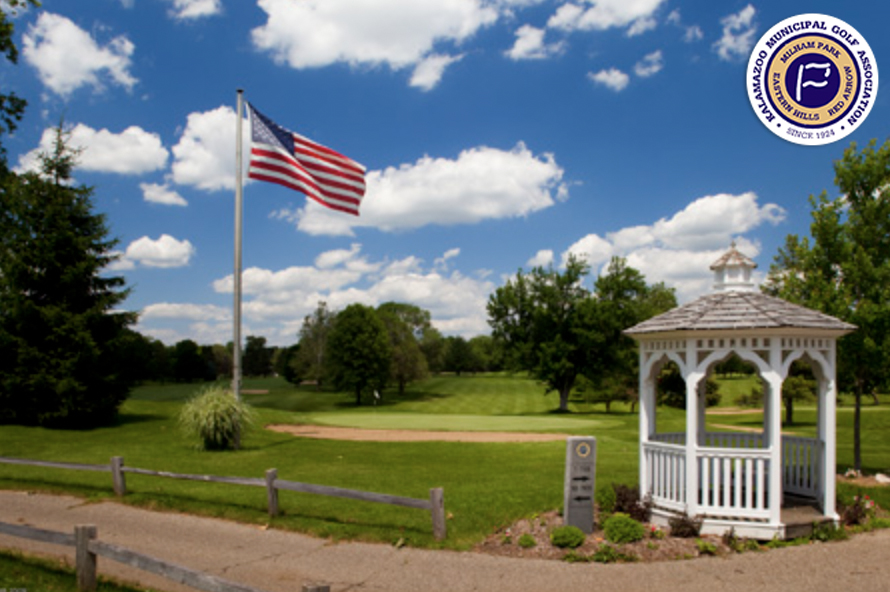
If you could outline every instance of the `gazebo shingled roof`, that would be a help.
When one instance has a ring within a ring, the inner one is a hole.
[[[630,335],[680,331],[763,329],[780,328],[794,328],[839,331],[852,331],[856,327],[830,316],[756,291],[725,291],[705,295],[690,303],[676,308],[634,326],[624,332]]]

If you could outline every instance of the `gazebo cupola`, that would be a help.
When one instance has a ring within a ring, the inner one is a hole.
[[[758,265],[737,250],[735,242],[733,242],[729,250],[709,268],[714,272],[714,283],[713,287],[714,291],[737,290],[755,291],[756,287],[752,279],[752,272]]]
[[[703,532],[720,534],[732,529],[740,536],[768,539],[795,535],[793,524],[797,522],[789,500],[793,498],[818,508],[818,515],[805,517],[808,528],[815,519],[838,520],[835,510],[835,481],[836,341],[856,328],[830,316],[760,293],[751,277],[756,264],[733,246],[710,267],[714,274],[714,292],[627,329],[626,333],[639,342],[640,370],[640,491],[652,496],[654,521],[666,524],[670,517],[680,514],[703,518]],[[754,432],[729,432],[707,429],[705,409],[705,381],[715,365],[734,354],[755,366],[764,386],[763,426]],[[818,417],[815,437],[782,435],[782,384],[793,362],[802,359],[809,363],[817,380]],[[657,424],[656,381],[667,362],[675,362],[686,383],[686,423],[684,432],[659,432]]]

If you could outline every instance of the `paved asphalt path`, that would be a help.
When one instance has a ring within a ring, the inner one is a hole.
[[[332,591],[383,592],[533,592],[607,591],[612,592],[717,592],[740,590],[756,592],[883,592],[890,591],[890,530],[857,536],[848,541],[716,558],[645,564],[570,564],[554,561],[501,558],[467,552],[431,551],[361,543],[335,543],[301,535],[220,520],[142,510],[112,502],[90,503],[70,497],[0,491],[0,521],[71,533],[75,524],[96,524],[100,540],[271,592],[299,592],[305,584],[328,584]],[[100,574],[170,592],[190,589],[102,558],[98,559]],[[17,548],[29,553],[73,557],[73,550],[0,535],[0,548]]]

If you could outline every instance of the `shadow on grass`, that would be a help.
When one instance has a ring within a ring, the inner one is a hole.
[[[67,495],[95,500],[109,499],[115,497],[110,480],[107,487],[73,484],[69,482],[58,482],[45,479],[38,479],[15,477],[17,478],[0,477],[0,489],[16,491],[40,492],[57,495]]]
[[[137,424],[156,421],[165,421],[170,418],[166,416],[158,414],[142,413],[119,413],[115,420],[109,427],[122,427]]]
[[[388,535],[396,531],[421,538],[432,538],[431,530],[405,522],[401,523],[359,518],[346,519],[329,509],[318,508],[314,512],[304,504],[300,504],[298,498],[282,499],[278,517],[269,517],[266,507],[229,500],[224,502],[202,499],[171,493],[154,493],[135,491],[122,498],[109,498],[131,506],[157,511],[183,512],[206,517],[228,519],[250,524],[270,524],[282,530],[305,533],[318,536],[339,536],[349,538],[355,535],[343,531],[350,527],[364,534],[371,533],[373,540],[388,541]]]
[[[388,522],[355,517],[346,520],[331,509],[319,508],[314,512],[296,498],[283,499],[279,516],[270,519],[267,509],[261,505],[239,502],[228,497],[224,502],[165,492],[149,492],[130,489],[123,498],[115,496],[110,485],[106,488],[25,478],[8,479],[0,477],[0,489],[45,493],[55,495],[67,495],[84,499],[89,502],[110,501],[148,510],[186,513],[205,517],[227,519],[249,524],[272,524],[279,529],[319,536],[331,536],[343,538],[353,538],[358,534],[371,534],[371,537],[359,537],[388,543],[394,531],[401,536],[410,535],[412,540],[432,539],[431,530],[408,522]],[[344,529],[356,529],[351,534]]]
[[[632,416],[637,416],[637,411],[631,412],[628,410],[611,410],[607,412],[603,409],[571,410],[562,410],[558,408],[546,412],[546,414],[551,415],[567,417],[591,417],[614,418]]]

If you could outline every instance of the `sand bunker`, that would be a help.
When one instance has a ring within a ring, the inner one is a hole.
[[[388,442],[410,442],[433,441],[487,443],[517,443],[563,441],[569,436],[565,434],[542,433],[442,431],[397,430],[371,429],[310,425],[275,424],[266,426],[270,430],[302,437],[321,439]]]

